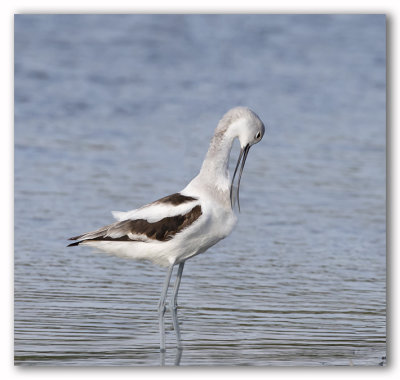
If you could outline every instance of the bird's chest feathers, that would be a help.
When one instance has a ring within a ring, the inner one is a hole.
[[[220,207],[216,206],[211,209],[209,214],[210,228],[210,234],[214,236],[217,239],[222,239],[229,235],[234,227],[237,221],[237,217],[232,211],[231,209],[227,209]]]

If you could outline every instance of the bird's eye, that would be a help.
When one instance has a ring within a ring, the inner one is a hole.
[[[255,137],[257,139],[259,139],[261,136],[260,130],[259,133],[258,131]]]

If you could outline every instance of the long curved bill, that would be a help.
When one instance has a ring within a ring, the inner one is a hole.
[[[233,200],[233,185],[238,168],[240,164],[240,162],[242,163],[240,169],[238,180],[238,183],[236,193],[236,200],[237,198],[239,213],[240,211],[240,205],[239,196],[240,184],[243,170],[248,153],[250,149],[250,145],[249,144],[242,148],[241,150],[233,176],[230,191],[230,196],[232,208],[234,203]]]

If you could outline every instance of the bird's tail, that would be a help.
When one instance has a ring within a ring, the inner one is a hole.
[[[67,247],[76,246],[85,241],[86,240],[90,240],[97,239],[106,235],[109,228],[109,226],[106,226],[94,231],[79,235],[70,238],[67,240],[79,240],[75,242],[68,245]]]

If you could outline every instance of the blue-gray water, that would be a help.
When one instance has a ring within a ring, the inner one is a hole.
[[[166,270],[93,252],[87,248],[66,248],[67,238],[112,222],[111,210],[129,210],[182,189],[198,171],[219,118],[231,107],[245,104],[256,110],[268,128],[263,141],[250,151],[242,181],[240,222],[230,237],[186,263],[180,292],[179,309],[184,348],[180,365],[275,365],[279,366],[378,365],[386,354],[385,187],[385,15],[376,15],[46,15],[16,15],[15,20],[15,363],[19,365],[160,365],[157,304]],[[171,320],[168,315],[166,365],[173,365],[177,354]],[[237,144],[232,154],[231,165],[237,160]]]

